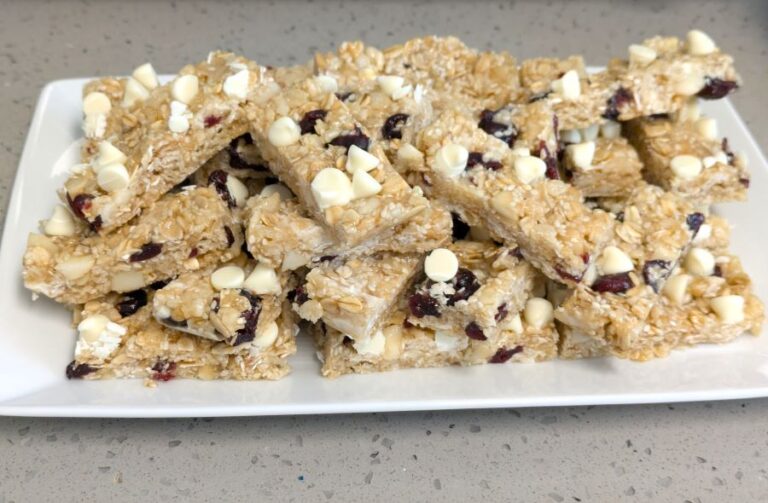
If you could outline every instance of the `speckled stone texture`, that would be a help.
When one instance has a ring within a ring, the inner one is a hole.
[[[154,501],[392,501],[513,501],[571,502],[578,501],[768,501],[768,400],[708,404],[363,415],[359,416],[152,421],[0,419],[0,502],[149,500]],[[360,38],[381,47],[427,33],[455,34],[474,47],[508,49],[519,58],[577,53],[598,64],[625,51],[628,44],[659,33],[684,34],[690,27],[701,27],[734,56],[747,86],[732,99],[762,147],[768,146],[768,100],[762,80],[767,79],[768,3],[762,0],[720,2],[655,0],[631,2],[608,1],[418,2],[382,0],[365,3],[328,1],[250,2],[84,2],[0,1],[0,208],[4,210],[37,95],[47,81],[60,78],[125,72],[149,59],[159,71],[169,72],[215,48],[238,50],[266,65],[304,62],[316,50],[329,50],[342,40]]]

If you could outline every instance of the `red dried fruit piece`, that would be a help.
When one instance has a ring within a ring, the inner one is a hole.
[[[123,318],[133,315],[141,308],[147,305],[148,298],[145,290],[136,290],[125,294],[115,306],[116,309]]]
[[[458,214],[451,212],[452,222],[452,235],[454,240],[458,240],[465,239],[469,233],[470,229],[469,225],[461,219],[461,218]]]
[[[699,212],[694,212],[696,213],[689,214],[686,219],[686,223],[688,227],[693,233],[695,235],[699,230],[701,226],[705,221],[705,216]]]
[[[352,145],[355,145],[364,150],[367,151],[370,145],[370,140],[357,125],[353,133],[339,135],[326,144],[326,147],[331,146],[337,146],[344,147],[347,152]]]
[[[484,334],[483,330],[481,328],[477,323],[473,321],[468,324],[465,328],[465,333],[469,338],[474,340],[483,341],[487,340],[487,338]]]
[[[410,115],[402,113],[396,113],[387,118],[382,128],[382,137],[385,139],[402,139],[402,127],[407,121]]]
[[[577,283],[581,281],[583,275],[575,275],[570,273],[563,269],[560,265],[556,265],[555,270],[560,277]]]
[[[495,122],[495,116],[496,112],[488,109],[486,109],[481,112],[478,127],[490,135],[503,141],[512,147],[519,134],[518,129],[513,125],[509,125],[497,122]]]
[[[601,293],[615,293],[617,294],[625,292],[634,286],[633,282],[628,272],[614,274],[606,275],[597,278],[591,287],[595,291]]]
[[[494,317],[495,322],[499,322],[505,319],[509,313],[507,304],[505,303],[498,307],[497,312]]]
[[[76,216],[81,219],[88,221],[84,213],[89,210],[91,206],[91,202],[94,196],[89,194],[81,194],[77,195],[73,200],[68,193],[67,195],[67,199],[70,206]]]
[[[511,359],[514,355],[523,351],[523,346],[519,345],[511,349],[508,349],[503,347],[498,349],[496,353],[489,359],[489,363],[493,364],[497,364],[504,363]]]
[[[340,101],[345,102],[349,100],[350,98],[355,99],[354,94],[353,92],[345,92],[341,93],[335,93],[335,95]]]
[[[288,300],[293,303],[295,302],[296,304],[301,305],[309,300],[309,296],[303,286],[297,286],[294,290],[290,291],[287,295]]]
[[[312,110],[307,112],[299,122],[300,130],[302,135],[307,134],[317,134],[315,128],[316,122],[319,120],[324,120],[326,117],[328,112],[326,110],[318,109],[316,110]]]
[[[441,315],[437,300],[426,294],[415,293],[409,297],[408,304],[411,314],[418,318],[421,318],[425,316],[431,316],[440,317]]]
[[[233,346],[253,341],[255,337],[255,331],[257,327],[259,317],[262,310],[262,299],[248,291],[243,289],[238,293],[249,301],[251,308],[241,313],[241,317],[245,319],[245,323],[243,327],[235,332],[235,337],[232,343]]]
[[[155,257],[161,253],[162,249],[162,244],[158,243],[149,243],[143,244],[140,251],[134,253],[129,256],[129,262],[133,263],[145,261]]]
[[[224,230],[226,235],[228,248],[229,247],[230,247],[234,244],[235,240],[235,236],[234,236],[233,232],[229,226],[224,226]]]
[[[613,120],[617,120],[619,117],[621,109],[626,105],[632,102],[634,98],[632,92],[622,87],[620,87],[607,101],[606,109],[602,116],[607,119]]]
[[[560,175],[558,169],[558,163],[556,158],[549,150],[544,140],[541,140],[539,144],[539,150],[534,154],[544,161],[546,166],[545,175],[547,179],[560,180]]]
[[[68,364],[65,371],[67,379],[78,379],[83,377],[97,370],[97,369],[87,364],[77,364],[76,361],[72,361],[72,362]]]
[[[480,284],[475,275],[471,270],[464,268],[459,268],[451,282],[454,287],[455,293],[448,299],[447,304],[450,306],[454,305],[457,301],[465,300],[472,296],[480,287]]]
[[[209,174],[208,184],[213,186],[221,198],[230,208],[234,208],[236,204],[234,197],[231,195],[227,186],[228,174],[222,170],[215,170]]]
[[[206,116],[204,119],[204,126],[205,128],[209,128],[217,125],[221,122],[223,118],[220,116],[209,115],[211,116]]]
[[[697,96],[703,99],[709,100],[720,99],[726,96],[738,88],[737,82],[725,80],[718,78],[705,77],[705,85],[699,92]]]
[[[656,259],[658,260],[651,260],[644,263],[643,270],[643,278],[646,284],[649,284],[655,293],[659,293],[659,284],[666,279],[670,272],[670,264],[668,261]]]
[[[175,362],[170,362],[166,360],[160,360],[155,363],[151,369],[154,372],[151,377],[153,380],[166,382],[176,377],[175,373],[177,366]]]

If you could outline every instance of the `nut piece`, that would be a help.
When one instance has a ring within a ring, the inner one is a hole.
[[[247,96],[249,85],[250,74],[247,69],[243,69],[225,79],[222,89],[226,95],[243,101]]]
[[[319,88],[326,92],[331,93],[336,93],[338,90],[338,84],[335,78],[331,76],[327,75],[319,75],[315,77],[315,82]]]
[[[51,236],[71,236],[75,234],[76,228],[74,220],[71,214],[64,205],[55,205],[51,218],[46,221],[43,226],[43,229],[46,235]]]
[[[597,265],[602,274],[606,275],[622,273],[632,271],[634,268],[633,262],[629,256],[619,248],[615,246],[607,246],[603,251],[598,260]]]
[[[149,96],[149,92],[139,81],[132,77],[127,81],[122,103],[123,107],[130,107],[137,102],[146,100]]]
[[[523,315],[526,323],[533,328],[540,329],[546,326],[554,320],[554,310],[552,304],[546,299],[533,297],[526,302]]]
[[[370,171],[380,165],[380,160],[374,155],[361,148],[356,145],[352,145],[349,149],[346,162],[345,168],[349,173],[353,173],[358,170],[362,170],[366,172]]]
[[[276,322],[272,321],[259,333],[258,333],[252,343],[257,347],[261,349],[265,349],[271,347],[276,340],[279,334],[279,330]]]
[[[448,144],[439,149],[435,156],[434,163],[434,169],[438,172],[446,176],[453,178],[457,177],[465,170],[470,152],[464,147],[457,144]]]
[[[262,264],[258,264],[244,282],[243,287],[248,290],[257,295],[277,295],[281,293],[282,289],[276,273],[271,267]]]
[[[230,265],[222,267],[212,273],[210,280],[213,287],[218,290],[227,289],[234,289],[241,288],[245,279],[245,274],[242,268]]]
[[[687,41],[686,45],[688,53],[695,55],[706,55],[716,51],[717,47],[714,41],[705,32],[698,30],[690,30],[687,35]]]
[[[234,199],[236,206],[240,207],[244,207],[249,196],[248,188],[237,178],[229,174],[225,184],[229,193]]]
[[[685,304],[687,289],[691,279],[691,276],[687,274],[678,274],[669,278],[663,288],[663,294],[673,302],[678,305]]]
[[[109,113],[111,109],[111,103],[108,97],[103,92],[91,92],[83,98],[83,112],[85,116],[92,116]]]
[[[182,75],[175,80],[172,85],[171,92],[173,99],[188,105],[193,100],[197,94],[199,89],[199,83],[197,75]]]
[[[352,183],[353,199],[357,199],[371,196],[377,194],[382,190],[382,185],[368,173],[361,169],[354,172]]]
[[[386,342],[383,332],[380,330],[369,337],[364,339],[354,341],[353,346],[359,355],[360,354],[377,356],[383,354]]]
[[[717,122],[714,118],[708,117],[704,117],[696,120],[696,128],[699,134],[703,137],[710,140],[716,140],[718,137],[718,131]]]
[[[66,280],[75,280],[83,276],[89,272],[95,263],[95,259],[90,256],[81,256],[77,257],[72,257],[64,261],[58,263],[55,267],[56,271],[60,273]]]
[[[452,279],[457,273],[459,264],[456,255],[450,250],[443,248],[439,248],[432,251],[426,258],[424,264],[425,273],[429,279],[439,282],[448,281]]]
[[[657,57],[657,54],[655,50],[644,45],[636,44],[629,45],[629,60],[631,64],[635,64],[643,66],[647,65],[654,61]]]
[[[352,185],[349,179],[345,173],[336,168],[324,168],[316,175],[311,184],[311,189],[316,202],[321,209],[323,209],[334,206],[340,206],[345,205],[350,202],[354,195]]]
[[[579,76],[576,70],[568,70],[560,79],[553,81],[551,85],[553,91],[562,95],[564,99],[571,100],[578,98],[581,94],[581,92]]]
[[[744,319],[744,297],[737,295],[727,295],[714,298],[710,301],[711,307],[723,323],[729,324],[742,322]]]
[[[701,172],[703,168],[702,161],[697,157],[690,155],[679,155],[670,160],[670,167],[677,177],[688,180],[696,178]]]
[[[118,272],[112,279],[112,283],[111,287],[113,291],[120,292],[128,292],[140,289],[146,285],[142,274],[137,271],[125,271],[123,272]]]
[[[285,201],[292,199],[295,197],[292,191],[288,187],[281,183],[275,183],[273,184],[267,185],[261,190],[260,195],[262,197],[268,197],[276,193],[279,195],[280,200]]]
[[[529,184],[544,177],[546,170],[546,165],[544,161],[538,157],[528,156],[518,157],[514,160],[513,166],[516,176],[522,183]]]
[[[145,63],[136,68],[132,73],[132,77],[142,84],[146,89],[151,90],[158,86],[158,82],[157,75],[151,63]]]
[[[715,265],[715,258],[711,252],[705,248],[693,247],[686,256],[683,264],[686,271],[692,274],[702,276],[710,276],[714,273]]]
[[[595,141],[587,141],[587,142],[570,145],[566,148],[568,154],[574,166],[584,170],[587,170],[591,168],[595,152]]]
[[[268,131],[268,138],[270,143],[277,147],[282,147],[290,145],[297,142],[301,135],[301,130],[298,124],[294,120],[289,117],[281,117],[271,124]]]
[[[119,163],[113,163],[115,164],[110,164],[100,169],[97,175],[97,182],[100,188],[108,192],[112,193],[127,187],[130,181],[130,176],[125,166]]]

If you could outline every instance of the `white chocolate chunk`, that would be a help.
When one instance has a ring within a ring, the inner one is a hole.
[[[237,207],[244,207],[249,196],[248,188],[237,178],[229,174],[225,184],[229,193],[232,197]]]
[[[324,168],[316,175],[311,184],[312,193],[317,204],[320,209],[324,209],[334,206],[343,206],[350,202],[354,195],[351,182],[345,173],[336,168]]]
[[[594,141],[587,141],[587,142],[570,145],[565,147],[570,159],[574,166],[583,170],[587,170],[591,168],[594,159],[595,149],[596,146]]]
[[[593,141],[597,139],[600,129],[600,124],[593,124],[589,126],[580,130],[581,136],[583,142]]]
[[[112,323],[105,315],[96,314],[85,318],[77,325],[78,335],[81,340],[88,344],[94,344],[98,342],[101,335],[107,328],[107,324]]]
[[[173,83],[171,89],[171,93],[174,100],[187,104],[189,104],[195,97],[198,93],[199,89],[199,83],[197,75],[181,75]]]
[[[744,297],[737,295],[727,295],[713,298],[710,302],[711,307],[723,323],[727,324],[738,323],[744,321]]]
[[[277,147],[282,147],[294,144],[298,141],[301,135],[301,130],[299,126],[294,120],[289,117],[281,117],[271,124],[268,131],[268,138],[270,143]]]
[[[397,156],[398,160],[406,162],[420,162],[423,158],[423,154],[415,147],[409,143],[405,143],[398,149]]]
[[[708,249],[693,246],[686,256],[683,264],[686,271],[691,274],[701,276],[711,276],[714,272],[716,261],[712,253]]]
[[[443,248],[439,248],[432,251],[426,258],[424,264],[424,271],[428,278],[437,282],[443,282],[451,280],[457,273],[459,265],[456,255],[450,250]]]
[[[383,356],[389,360],[394,360],[400,357],[402,353],[402,336],[403,330],[402,326],[394,325],[389,325],[382,330],[385,340],[385,344]]]
[[[168,120],[168,127],[170,131],[180,134],[184,133],[189,130],[190,125],[189,120],[186,116],[182,115],[171,115]]]
[[[96,160],[96,165],[97,169],[114,163],[122,164],[127,160],[127,156],[110,142],[105,140],[100,142],[98,146],[98,156]]]
[[[435,156],[434,163],[434,169],[438,172],[446,176],[453,178],[457,177],[465,170],[469,154],[468,150],[463,146],[456,144],[448,144],[439,149]]]
[[[86,274],[91,270],[95,262],[94,258],[90,256],[78,256],[76,257],[71,257],[64,261],[59,262],[55,267],[56,271],[62,275],[67,280],[72,281],[84,276]]]
[[[554,320],[554,310],[552,304],[546,299],[533,297],[529,299],[526,303],[523,314],[526,324],[536,329],[540,329],[545,327]]]
[[[610,139],[615,139],[619,137],[621,133],[621,124],[618,122],[609,120],[600,126],[600,134],[603,138]]]
[[[546,164],[542,159],[532,156],[528,156],[524,157],[518,157],[514,159],[513,167],[517,177],[522,183],[529,184],[543,178],[546,172]]]
[[[227,96],[242,100],[246,99],[249,89],[250,72],[246,69],[243,69],[225,79],[222,89]]]
[[[394,92],[391,96],[392,99],[396,101],[401,99],[404,97],[409,95],[413,89],[411,85],[404,85]]]
[[[245,280],[243,284],[244,288],[257,295],[278,295],[282,290],[278,277],[274,269],[264,264],[258,264],[251,273]]]
[[[86,137],[91,138],[102,138],[106,130],[106,114],[93,114],[91,115],[86,115],[83,125],[83,130]]]
[[[125,166],[120,163],[115,163],[102,167],[97,174],[97,182],[100,188],[110,193],[112,193],[127,187],[130,181],[130,176]]]
[[[617,274],[632,271],[634,267],[632,260],[626,253],[616,246],[607,246],[603,251],[597,262],[597,266],[602,274],[606,275],[613,274]]]
[[[683,305],[686,301],[686,297],[688,286],[692,277],[687,274],[677,274],[668,279],[663,288],[663,294],[673,302],[678,305]]]
[[[51,236],[71,236],[75,234],[76,230],[75,222],[73,216],[63,205],[60,204],[55,206],[51,217],[44,223],[43,228],[46,235]]]
[[[149,92],[137,79],[130,77],[126,83],[126,85],[122,103],[123,107],[130,107],[138,102],[146,100],[149,96]]]
[[[655,50],[647,46],[638,44],[631,44],[628,50],[630,63],[642,66],[648,65],[657,58],[657,54]]]
[[[577,70],[569,70],[559,79],[552,82],[552,90],[562,95],[564,99],[571,100],[578,98],[581,94],[580,80]]]
[[[281,269],[284,271],[295,270],[308,264],[311,260],[311,256],[307,254],[300,253],[294,250],[288,250],[285,256],[281,265]]]
[[[704,80],[702,76],[694,74],[684,74],[682,78],[677,83],[675,87],[676,92],[685,96],[695,96],[704,86]]]
[[[700,117],[701,113],[699,105],[698,98],[694,96],[688,99],[683,105],[679,111],[677,115],[677,121],[697,121]]]
[[[170,112],[171,116],[181,116],[186,114],[188,110],[188,106],[184,103],[179,101],[173,100],[170,104]]]
[[[136,68],[132,73],[132,77],[142,84],[146,89],[150,90],[155,89],[158,85],[157,75],[151,63],[145,63]]]
[[[701,172],[703,168],[702,161],[697,157],[690,155],[679,155],[670,160],[670,167],[677,177],[687,180],[696,178]]]
[[[273,184],[267,185],[261,190],[260,195],[262,197],[268,197],[276,193],[279,195],[280,200],[285,201],[292,199],[295,197],[292,191],[288,187],[281,183],[275,183]]]
[[[376,78],[377,83],[379,87],[383,92],[391,97],[397,93],[402,89],[404,85],[404,81],[403,77],[390,75],[384,75]]]
[[[455,334],[438,330],[434,334],[435,343],[438,351],[443,352],[449,352],[464,349],[468,344],[468,338],[463,334]]]
[[[716,140],[718,137],[718,131],[717,122],[714,118],[708,117],[704,117],[696,120],[696,129],[701,136],[707,139],[712,140]]]
[[[261,349],[265,349],[271,347],[275,342],[279,334],[279,330],[276,322],[272,321],[259,333],[257,333],[252,343],[257,347]]]
[[[379,330],[369,337],[354,341],[353,346],[358,354],[369,355],[373,355],[375,356],[383,354],[385,348],[386,340],[382,331]]]
[[[699,228],[692,242],[696,244],[702,243],[710,238],[712,234],[712,226],[704,222]]]
[[[122,271],[124,272],[119,272],[112,277],[111,287],[113,291],[120,292],[127,292],[137,290],[143,288],[145,285],[145,281],[141,273],[137,271]]]
[[[245,274],[242,268],[232,265],[227,266],[223,266],[212,273],[210,278],[211,284],[216,290],[229,289],[234,289],[241,288],[245,279]]]
[[[107,95],[101,92],[91,92],[83,98],[83,112],[85,116],[91,116],[109,113],[112,105]]]
[[[686,42],[687,51],[691,54],[696,55],[706,55],[716,51],[717,47],[712,38],[702,31],[698,30],[692,30],[687,33]]]
[[[425,88],[421,84],[417,84],[414,89],[413,94],[413,98],[416,103],[420,103],[423,99],[425,92]]]
[[[349,173],[353,173],[358,170],[362,170],[367,172],[379,166],[380,162],[379,158],[356,145],[352,145],[349,149],[346,162],[345,168]]]
[[[560,138],[564,143],[568,144],[581,143],[582,139],[581,134],[579,129],[572,129],[568,130],[564,130],[560,131]]]
[[[517,334],[522,335],[524,331],[521,318],[519,312],[513,316],[508,323],[508,328]]]
[[[382,190],[382,186],[375,178],[361,168],[353,173],[352,185],[353,199],[357,199],[371,196],[377,194]]]
[[[326,92],[331,93],[336,93],[338,90],[338,84],[337,80],[333,77],[328,75],[320,75],[315,77],[315,82],[319,88]]]
[[[704,169],[706,169],[710,168],[716,164],[718,162],[716,157],[712,156],[707,156],[702,159],[702,165]]]

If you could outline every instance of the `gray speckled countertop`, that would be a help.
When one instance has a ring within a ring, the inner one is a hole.
[[[768,501],[768,399],[750,401],[673,405],[360,415],[349,416],[197,420],[75,420],[0,418],[0,503],[15,501],[204,500],[232,501],[283,500],[310,501],[414,500],[489,501]],[[212,48],[236,49],[266,64],[294,64],[343,40],[358,38],[383,46],[426,33],[454,34],[478,48],[507,48],[517,56],[585,54],[587,61],[598,64],[625,51],[628,44],[658,33],[682,34],[691,27],[701,27],[734,56],[747,86],[732,99],[764,149],[768,146],[768,101],[761,79],[767,78],[768,3],[762,0],[721,2],[655,0],[632,2],[605,1],[423,2],[388,0],[367,3],[307,1],[257,3],[239,2],[186,2],[0,1],[0,209],[5,206],[37,95],[48,80],[70,77],[123,72],[148,59],[161,71],[172,72],[183,63],[201,58]]]

